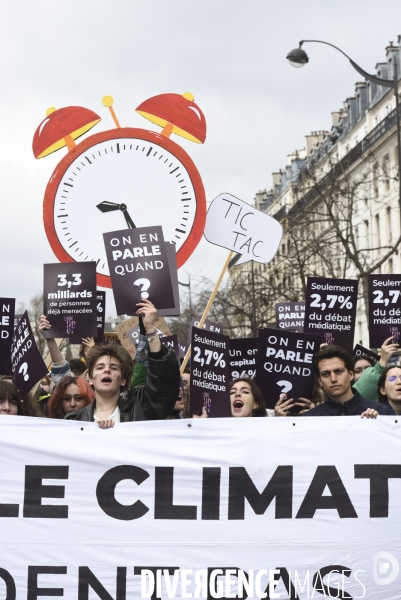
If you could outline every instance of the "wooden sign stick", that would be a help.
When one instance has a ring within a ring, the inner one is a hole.
[[[203,325],[206,320],[215,297],[225,273],[228,267],[230,261],[234,253],[233,251],[230,251],[223,268],[212,292],[199,323],[198,328],[202,329]],[[181,376],[184,371],[190,356],[191,350],[191,345],[189,345],[188,349],[180,369]]]

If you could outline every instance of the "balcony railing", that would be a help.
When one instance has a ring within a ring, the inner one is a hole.
[[[318,187],[315,185],[302,197],[297,202],[288,212],[288,216],[291,217],[297,214],[309,204],[319,197],[321,190],[325,188],[348,168],[365,154],[376,142],[390,131],[396,124],[396,110],[394,109],[369,133],[344,156],[318,183]],[[273,216],[276,220],[280,220],[287,216],[287,210],[285,205]],[[304,169],[301,173],[305,176]]]

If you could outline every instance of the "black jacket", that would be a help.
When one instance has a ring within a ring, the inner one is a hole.
[[[172,349],[162,346],[162,350],[157,353],[149,352],[148,357],[149,366],[145,385],[131,388],[126,399],[120,397],[118,401],[121,422],[153,420],[165,420],[172,411],[179,395],[180,381],[180,372],[176,355]],[[70,420],[89,421],[94,421],[94,414],[96,407],[96,399],[81,410],[68,413],[65,418]]]
[[[369,408],[373,408],[375,410],[381,415],[394,415],[393,411],[389,409],[388,405],[383,404],[363,398],[357,391],[353,397],[342,405],[341,403],[335,401],[329,397],[325,401],[314,408],[306,412],[303,416],[338,416],[342,414],[348,416],[360,415]],[[344,412],[341,411],[344,407]]]

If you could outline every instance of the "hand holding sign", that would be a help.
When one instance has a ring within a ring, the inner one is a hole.
[[[282,235],[282,227],[278,221],[230,194],[221,194],[213,200],[208,211],[204,235],[209,242],[229,249],[242,255],[236,264],[241,264],[251,260],[262,263],[267,263],[273,258],[279,246]]]

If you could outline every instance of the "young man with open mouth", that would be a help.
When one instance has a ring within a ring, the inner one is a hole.
[[[72,412],[65,416],[69,420],[96,421],[102,429],[113,427],[115,423],[145,420],[159,420],[166,419],[173,409],[179,395],[180,383],[180,373],[177,359],[173,350],[161,344],[154,325],[157,317],[157,310],[149,300],[142,299],[136,314],[141,317],[149,344],[148,361],[149,365],[145,385],[132,387],[125,398],[120,393],[129,388],[132,372],[132,362],[126,350],[117,344],[99,345],[92,346],[87,357],[89,381],[95,392],[95,400],[90,404],[79,411]]]

